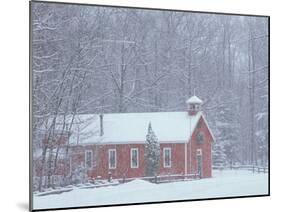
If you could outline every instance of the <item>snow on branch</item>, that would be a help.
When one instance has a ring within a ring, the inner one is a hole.
[[[34,54],[33,58],[36,59],[48,59],[53,57],[57,55],[59,53],[57,52],[54,53],[50,55],[39,56],[35,56]]]
[[[43,69],[41,70],[33,69],[33,72],[36,73],[43,73],[52,72],[56,72],[59,70],[49,69]]]

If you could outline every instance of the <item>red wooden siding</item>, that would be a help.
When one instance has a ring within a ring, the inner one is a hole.
[[[164,144],[160,144],[160,157],[159,172],[158,170],[159,175],[178,174],[184,174],[184,166],[185,168],[184,159],[185,157],[184,152],[184,148],[185,144],[183,143],[168,143]],[[164,152],[163,149],[165,148],[171,148],[171,167],[164,167],[164,160],[163,162],[164,157],[163,156]]]
[[[132,177],[137,177],[144,176],[144,168],[143,170],[144,164],[144,145],[142,144],[121,144],[117,145],[107,145],[99,146],[98,165],[95,171],[91,173],[91,177],[101,176],[103,178],[107,178],[110,171],[111,173],[113,178]],[[131,168],[131,148],[136,148],[138,149],[139,159],[139,164],[138,168]],[[114,169],[110,169],[109,167],[108,150],[111,149],[116,149],[116,168]]]

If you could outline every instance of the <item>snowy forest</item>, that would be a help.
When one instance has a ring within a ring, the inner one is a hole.
[[[266,166],[268,157],[268,51],[268,19],[264,17],[210,14],[204,13],[103,7],[85,6],[45,3],[34,3],[32,7],[31,25],[32,71],[32,119],[33,145],[36,149],[36,140],[40,139],[40,126],[50,121],[46,144],[40,154],[44,162],[51,167],[50,162],[54,160],[48,150],[54,153],[54,157],[58,156],[60,144],[52,141],[58,136],[56,126],[58,116],[71,116],[73,121],[76,114],[87,114],[174,111],[186,111],[186,99],[195,94],[204,101],[203,110],[216,139],[213,146],[214,164],[222,162],[226,165],[237,163]],[[71,122],[64,125],[61,131],[61,135],[69,134],[72,126]]]

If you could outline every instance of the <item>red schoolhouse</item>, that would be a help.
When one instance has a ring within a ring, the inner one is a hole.
[[[145,149],[146,137],[149,123],[150,123],[160,145],[160,162],[158,171],[158,175],[185,175],[198,173],[203,178],[212,177],[212,144],[214,137],[201,110],[202,102],[198,97],[194,96],[186,100],[187,106],[187,111],[183,112],[160,112],[136,113],[94,114],[76,115],[75,122],[72,127],[71,134],[67,140],[64,136],[65,143],[69,144],[68,162],[66,163],[59,160],[55,175],[70,175],[79,167],[85,167],[88,178],[98,178],[107,179],[109,175],[113,178],[136,178],[145,176]],[[35,165],[36,175],[38,176],[43,172],[40,160],[37,160]],[[62,151],[64,149],[62,144]]]
[[[165,112],[143,113],[131,113],[109,114],[99,115],[90,122],[80,133],[80,138],[78,134],[71,137],[70,170],[82,164],[87,170],[88,177],[95,178],[99,176],[102,178],[107,178],[109,174],[114,178],[134,178],[143,177],[145,173],[145,160],[144,155],[147,129],[150,122],[160,145],[160,161],[158,173],[160,175],[201,173],[199,174],[204,178],[212,176],[212,161],[211,148],[214,137],[201,110],[202,101],[198,97],[194,96],[186,101],[188,107],[186,112]],[[99,128],[99,132],[92,133],[89,137],[85,135],[89,132]],[[90,119],[87,114],[82,116],[81,120]]]

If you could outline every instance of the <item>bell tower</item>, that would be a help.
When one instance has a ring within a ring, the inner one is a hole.
[[[201,106],[202,108],[203,101],[196,96],[195,95],[191,97],[186,101],[188,114],[191,115],[189,116],[196,115],[200,110],[201,112]]]

